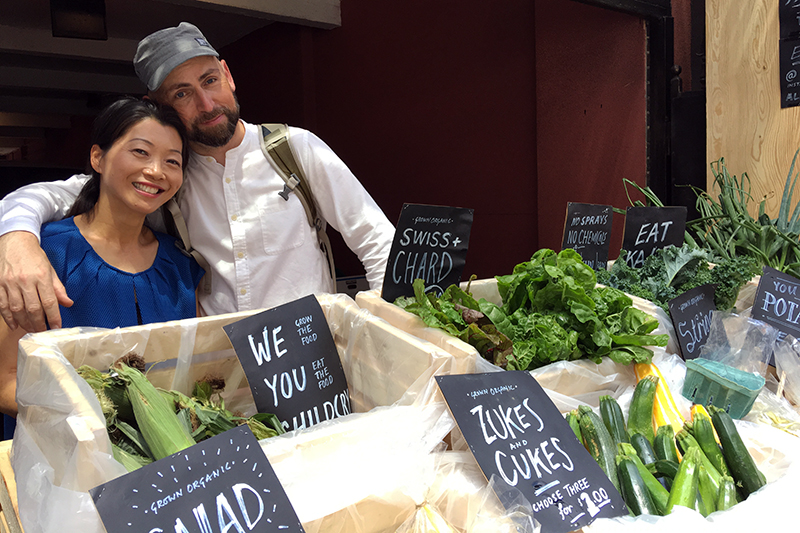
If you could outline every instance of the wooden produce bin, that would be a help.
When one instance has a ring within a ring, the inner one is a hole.
[[[91,328],[77,328],[27,335],[21,340],[18,361],[18,395],[19,413],[11,459],[17,483],[21,523],[28,533],[65,531],[65,517],[70,517],[68,530],[103,531],[87,490],[125,473],[123,467],[113,459],[102,413],[92,390],[73,370],[84,363],[104,371],[119,357],[133,351],[143,356],[148,364],[154,363],[147,376],[157,386],[189,393],[194,382],[209,373],[226,378],[224,394],[227,408],[249,414],[255,411],[251,393],[240,364],[222,327],[259,311],[244,312],[110,330]],[[430,377],[435,373],[474,369],[441,349],[401,331],[357,306],[348,295],[317,295],[339,352],[348,381],[353,412],[364,412],[395,403],[410,389],[423,393],[429,389]],[[346,429],[347,417],[332,422]]]

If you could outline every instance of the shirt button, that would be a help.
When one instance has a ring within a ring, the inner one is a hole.
[[[231,179],[230,178],[226,178],[225,181],[226,183],[230,183],[231,181]]]
[[[238,255],[238,259],[239,257],[240,259],[244,257],[244,253],[240,252],[236,255]]]
[[[247,292],[247,290],[243,288],[240,291],[241,295],[245,295]]]
[[[232,215],[231,218],[232,221],[236,221],[238,217],[236,216],[238,215]]]

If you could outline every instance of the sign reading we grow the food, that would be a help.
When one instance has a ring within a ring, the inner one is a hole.
[[[545,533],[563,533],[577,530],[601,517],[614,517],[628,514],[628,508],[613,484],[579,441],[564,418],[535,379],[527,371],[509,371],[483,374],[436,376],[446,402],[483,473],[487,479],[497,476],[498,486],[518,490],[532,506],[535,516]],[[507,508],[513,503],[507,500],[514,490],[502,490],[496,495]]]
[[[275,414],[287,431],[304,428],[351,413],[349,390],[341,361],[325,316],[316,298],[310,295],[300,299],[251,316],[223,327],[245,371],[258,412]]]

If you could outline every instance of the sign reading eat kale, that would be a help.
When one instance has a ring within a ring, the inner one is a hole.
[[[466,257],[473,218],[473,210],[465,208],[409,204],[404,204],[397,226],[388,261],[381,295],[384,300],[391,302],[401,296],[414,296],[413,281],[418,278],[424,280],[426,291],[440,295],[449,285],[460,283]]]
[[[519,490],[531,505],[543,533],[564,533],[580,529],[598,518],[628,515],[627,506],[613,484],[579,441],[564,418],[535,379],[528,373],[521,370],[480,374],[437,376],[436,380],[443,393],[446,402],[484,475],[490,480],[494,474],[508,485]],[[496,494],[507,509],[513,503],[504,499],[506,493]]]
[[[149,532],[223,532],[227,531],[300,532],[304,530],[281,485],[255,437],[246,425],[245,424],[89,490],[106,530],[110,533]]]
[[[612,206],[569,202],[567,208],[562,245],[562,249],[570,248],[576,250],[587,265],[594,269],[607,269],[613,212]]]
[[[712,312],[717,309],[714,301],[716,288],[715,284],[706,284],[692,289],[671,300],[668,305],[670,316],[677,335],[682,356],[684,360],[693,359],[699,356],[700,348],[704,345],[710,331]]]
[[[339,355],[324,314],[316,298],[310,295],[298,300],[256,314],[223,327],[245,371],[258,411],[275,414],[287,431],[304,428],[351,413],[349,391]]]
[[[644,265],[644,260],[658,250],[672,245],[681,246],[684,240],[687,208],[682,206],[674,207],[629,207],[626,211],[623,239],[623,250],[627,250],[626,261],[629,267],[638,268]]]

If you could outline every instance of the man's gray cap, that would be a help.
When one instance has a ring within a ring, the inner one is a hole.
[[[219,57],[217,52],[206,39],[197,27],[187,22],[182,22],[176,27],[167,28],[154,32],[140,41],[133,61],[135,71],[140,80],[145,83],[150,91],[156,91],[174,68],[188,60],[198,56],[208,55]]]

